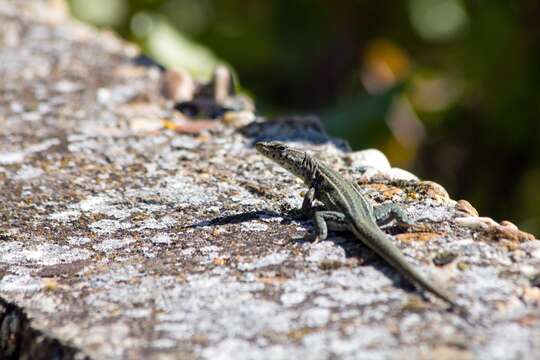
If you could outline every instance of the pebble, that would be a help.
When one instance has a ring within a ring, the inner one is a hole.
[[[468,228],[476,230],[487,230],[487,229],[499,226],[494,220],[488,217],[474,217],[460,217],[455,219],[455,222],[459,225]]]
[[[227,111],[223,116],[222,121],[226,124],[231,126],[237,129],[246,126],[254,121],[255,121],[256,117],[254,113],[250,111],[241,111],[237,112],[231,111]]]
[[[385,172],[385,174],[392,180],[398,180],[413,181],[417,181],[419,180],[417,176],[403,169],[395,167],[394,167]]]
[[[160,119],[156,118],[151,118],[137,117],[129,120],[129,125],[131,130],[135,132],[154,132],[159,130],[163,128],[163,123]]]
[[[479,215],[478,211],[467,201],[465,200],[459,200],[456,204],[455,209],[456,207],[456,210],[460,211],[472,216],[478,217]]]
[[[442,203],[446,202],[450,200],[450,197],[448,193],[444,187],[439,184],[432,181],[421,181],[420,185],[424,190],[429,197],[437,201]]]
[[[195,82],[189,73],[184,69],[176,69],[172,70],[168,70],[164,73],[162,81],[162,92],[165,97],[176,102],[191,101],[193,98],[196,88]]]
[[[374,168],[378,170],[386,172],[391,170],[390,164],[386,156],[380,151],[376,149],[369,149],[365,150],[353,152],[347,155],[347,159],[351,167],[356,168],[362,168],[369,167]]]

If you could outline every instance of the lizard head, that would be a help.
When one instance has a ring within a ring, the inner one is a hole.
[[[309,156],[307,155],[305,151],[300,150],[290,147],[283,143],[276,141],[271,141],[269,142],[259,142],[255,144],[255,147],[261,154],[277,163],[289,171],[302,179],[307,180],[310,176],[310,169],[311,169]]]

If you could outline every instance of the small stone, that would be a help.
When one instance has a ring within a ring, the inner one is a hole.
[[[145,133],[154,132],[159,130],[163,128],[163,123],[160,119],[156,118],[133,118],[129,120],[130,129],[137,133]]]
[[[211,83],[208,85],[214,85],[212,90],[214,99],[218,104],[222,104],[228,97],[234,94],[234,83],[233,78],[231,72],[227,66],[223,65],[219,65],[214,69]]]
[[[499,224],[510,229],[511,230],[517,231],[519,230],[517,226],[509,221],[505,220],[504,220]]]
[[[418,186],[425,192],[427,196],[439,202],[443,203],[449,201],[450,199],[448,192],[444,188],[444,187],[437,183],[430,181],[422,181]]]
[[[224,99],[224,100],[221,104],[228,112],[232,112],[239,113],[243,112],[247,114],[253,114],[255,110],[255,106],[253,100],[246,96],[238,95],[230,96]]]
[[[376,149],[369,149],[355,152],[353,152],[347,155],[347,160],[352,168],[363,168],[370,167],[385,172],[390,170],[391,168],[390,164],[386,156],[380,151]]]
[[[384,173],[392,180],[397,181],[395,180],[412,181],[417,181],[419,180],[417,176],[403,169],[395,167],[394,167]]]
[[[455,219],[455,221],[458,225],[475,230],[487,230],[491,228],[497,227],[498,225],[493,219],[486,217],[474,217],[460,217]]]
[[[468,201],[464,200],[459,200],[456,204],[455,208],[459,211],[463,212],[471,216],[479,216],[478,212]]]
[[[237,129],[246,126],[254,121],[256,117],[254,113],[250,111],[239,111],[241,112],[228,111],[223,115],[222,120],[225,124],[229,125]]]
[[[171,70],[168,70],[164,73],[162,83],[162,92],[165,97],[176,102],[191,101],[193,98],[196,88],[195,82],[189,73],[184,69],[175,69]]]

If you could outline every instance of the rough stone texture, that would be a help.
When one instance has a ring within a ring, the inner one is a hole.
[[[70,22],[50,9],[44,1],[0,1],[0,215],[0,352],[1,357],[82,358],[85,354],[96,359],[142,358],[147,359],[358,359],[420,358],[431,359],[536,359],[540,351],[540,243],[512,228],[469,216],[475,209],[449,199],[443,188],[430,182],[396,180],[379,174],[363,180],[361,172],[347,165],[350,157],[338,141],[330,141],[315,123],[296,118],[254,122],[237,129],[221,123],[196,135],[180,135],[152,124],[174,116],[171,104],[160,96],[159,70],[132,65],[133,50],[110,35]],[[402,205],[416,222],[414,229],[385,228],[412,264],[466,305],[482,325],[470,324],[429,295],[424,299],[377,257],[348,234],[332,234],[329,240],[313,246],[300,239],[313,230],[311,221],[295,220],[290,210],[300,205],[303,185],[286,172],[255,153],[253,143],[259,139],[283,139],[309,149],[364,184],[365,193],[376,203],[391,200]],[[44,345],[39,352],[30,352],[36,344]],[[26,323],[21,308],[31,320]]]

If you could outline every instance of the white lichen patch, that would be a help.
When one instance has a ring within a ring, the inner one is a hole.
[[[49,147],[60,144],[60,140],[53,138],[44,141],[40,143],[32,145],[20,151],[0,153],[0,164],[7,165],[13,164],[22,163],[27,155],[34,153],[46,151]]]
[[[64,223],[68,223],[77,220],[80,216],[81,215],[80,211],[76,210],[66,210],[64,211],[58,212],[50,214],[48,218],[52,220],[53,220]]]
[[[224,333],[238,337],[248,339],[265,331],[272,331],[285,332],[290,330],[292,321],[296,316],[294,311],[285,310],[277,303],[259,298],[253,293],[264,289],[264,284],[254,282],[250,283],[240,282],[233,277],[226,275],[211,276],[205,274],[196,276],[188,276],[187,281],[181,284],[174,284],[174,287],[168,286],[166,291],[157,289],[152,294],[155,301],[155,306],[162,310],[158,315],[156,320],[161,323],[160,330],[175,339],[182,340],[188,339],[192,336],[193,332],[205,334],[209,339],[215,341],[220,339]]]
[[[200,257],[199,258],[199,262],[205,264],[207,264],[213,262],[214,260],[215,259],[219,257],[219,250],[220,250],[217,246],[211,245],[209,246],[201,247],[199,250],[202,256]]]
[[[78,203],[70,204],[66,210],[49,215],[49,219],[64,223],[68,223],[77,220],[83,213],[90,214],[101,214],[106,216],[110,219],[123,220],[131,216],[132,210],[120,205],[114,204],[122,200],[105,194],[100,194],[100,195],[88,197]],[[106,227],[109,226],[125,229],[126,224],[118,225],[114,224],[115,220],[103,219],[104,223],[99,222],[89,225],[94,227],[98,230],[95,232],[104,234],[109,233]],[[112,229],[109,231],[117,231]]]
[[[296,305],[301,303],[305,300],[306,296],[304,293],[300,292],[288,292],[290,293],[285,293],[281,295],[280,300],[283,305],[287,307]]]
[[[24,293],[31,292],[35,292],[40,290],[42,286],[42,282],[40,278],[34,277],[27,275],[5,275],[0,281],[0,292],[20,292]]]
[[[251,263],[242,263],[238,264],[238,269],[242,271],[246,271],[265,267],[274,265],[278,265],[284,262],[290,255],[290,251],[281,251],[273,254],[268,255],[255,261]]]
[[[67,238],[67,242],[71,245],[79,246],[84,245],[92,241],[89,237],[79,236],[73,236]]]
[[[463,279],[466,281],[459,282],[455,292],[462,293],[474,293],[476,297],[486,300],[499,301],[505,301],[514,293],[514,287],[512,281],[509,279],[502,278],[496,269],[474,266],[462,273]]]
[[[89,225],[89,228],[98,235],[102,235],[111,234],[119,230],[125,230],[131,228],[134,224],[127,222],[122,222],[118,220],[107,219],[103,219],[95,222]]]
[[[114,205],[115,199],[106,195],[101,195],[89,197],[74,206],[74,208],[79,209],[83,212],[91,213],[95,214],[96,213],[104,214],[110,218],[121,220],[129,217],[131,213],[131,209],[124,208],[118,205]]]
[[[540,260],[540,240],[533,240],[535,241],[526,242],[522,244],[521,243],[521,248],[531,256],[532,258]]]
[[[300,317],[302,322],[304,322],[307,327],[322,327],[326,325],[330,319],[331,313],[329,309],[325,308],[320,308],[316,307],[307,310],[302,313]]]
[[[192,179],[182,176],[171,176],[163,178],[159,185],[159,186],[152,191],[166,202],[172,202],[181,208],[191,206],[214,205],[217,201],[217,197],[216,193],[213,189],[194,183]]]
[[[145,220],[139,224],[138,229],[141,230],[145,229],[160,230],[166,229],[171,227],[175,224],[175,220],[171,217],[170,216],[166,216],[156,220],[158,219],[150,218]]]
[[[325,358],[320,355],[307,353],[304,349],[283,346],[278,344],[274,345],[268,344],[257,344],[246,340],[235,338],[225,338],[217,343],[204,349],[201,355],[203,359],[224,359],[251,360],[265,360],[269,359],[276,360],[299,359],[303,358],[317,360]]]
[[[368,292],[358,289],[346,289],[335,287],[330,287],[320,291],[324,294],[328,295],[329,297],[342,305],[366,306],[378,303],[387,303],[391,300],[401,298],[396,294],[390,294],[379,292],[376,293],[372,292]]]
[[[234,192],[236,193],[232,196],[230,198],[231,201],[240,204],[238,205],[249,206],[253,206],[258,205],[263,203],[263,202],[260,198],[255,196],[249,192],[242,188],[236,188]]]
[[[258,221],[252,221],[248,222],[243,222],[241,225],[241,230],[243,231],[247,231],[260,232],[265,231],[268,229],[268,225],[265,224]]]
[[[517,359],[535,359],[536,355],[525,350],[529,348],[531,342],[536,342],[537,347],[540,331],[532,328],[519,326],[518,324],[512,323],[510,324],[498,324],[490,331],[493,335],[489,341],[476,350],[477,359],[490,359],[494,360]]]
[[[23,165],[15,175],[12,179],[21,181],[24,180],[28,180],[36,178],[42,175],[44,172],[42,169],[34,167],[30,165]]]
[[[366,292],[379,290],[384,287],[389,286],[393,283],[385,274],[371,266],[366,266],[364,267],[356,268],[351,271],[348,269],[339,269],[332,272],[328,279],[329,284],[337,284],[345,288],[359,288]]]
[[[93,246],[94,250],[105,252],[117,250],[125,247],[135,242],[135,239],[134,239],[130,237],[126,237],[128,238],[118,239],[108,239],[101,242]]]
[[[149,240],[154,244],[158,244],[158,245],[162,244],[166,244],[167,245],[172,243],[172,240],[170,235],[168,234],[156,234]]]
[[[109,199],[107,196],[103,195],[97,195],[99,196],[94,196],[86,198],[86,199],[79,202],[78,207],[81,211],[92,212],[102,212],[104,206],[107,206]]]
[[[339,332],[334,332],[330,337],[329,346],[327,350],[339,357],[355,359],[359,353],[370,353],[369,359],[386,359],[391,358],[392,349],[395,349],[398,345],[396,338],[392,334],[389,329],[383,326],[379,326],[375,324],[369,324],[371,325],[350,327],[345,336]]]
[[[5,153],[0,153],[0,164],[5,165],[9,165],[23,162],[25,155],[23,152],[9,152]]]
[[[195,149],[201,145],[201,142],[191,136],[183,135],[176,135],[170,144],[172,148],[179,149],[184,149],[191,150]]]
[[[93,253],[85,249],[73,248],[64,245],[46,244],[32,246],[25,245],[19,242],[0,243],[0,263],[13,264],[30,264],[47,266],[63,263],[70,263],[76,261],[88,259]]]
[[[311,262],[332,261],[345,261],[346,259],[345,252],[343,248],[335,245],[332,241],[323,241],[310,247],[310,252],[306,260]]]

